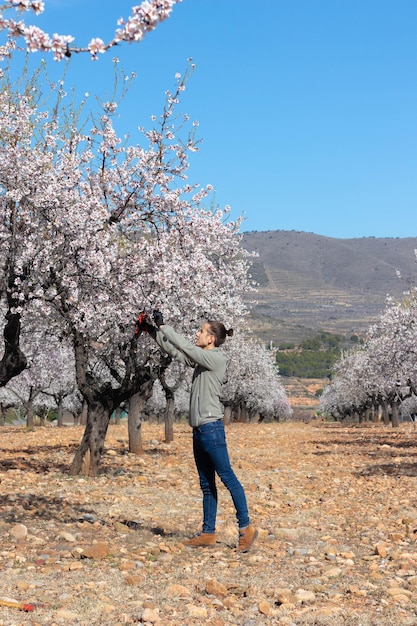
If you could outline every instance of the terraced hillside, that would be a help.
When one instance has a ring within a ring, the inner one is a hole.
[[[417,247],[417,238],[384,238],[334,239],[310,233],[291,231],[246,232],[242,241],[245,248],[259,253],[252,266],[252,275],[259,285],[256,304],[252,306],[253,330],[264,339],[276,342],[303,340],[318,329],[343,334],[353,333],[363,335],[371,323],[375,321],[384,307],[387,294],[399,299],[412,281],[416,280],[416,259],[414,251]]]

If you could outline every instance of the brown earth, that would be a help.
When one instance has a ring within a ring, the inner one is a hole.
[[[97,479],[69,476],[67,470],[82,433],[81,427],[40,428],[33,432],[10,426],[0,428],[0,626],[43,625],[115,626],[135,623],[183,626],[207,624],[214,626],[239,625],[392,626],[417,624],[416,475],[416,432],[405,424],[398,431],[378,425],[349,427],[314,421],[306,423],[260,424],[233,424],[226,429],[233,464],[246,489],[252,517],[259,529],[259,538],[249,554],[235,553],[236,532],[233,507],[226,491],[219,485],[218,543],[214,549],[186,549],[181,541],[198,529],[200,518],[200,492],[193,463],[189,427],[176,424],[174,443],[163,444],[163,426],[143,424],[145,452],[141,458],[127,453],[127,426],[110,426],[101,474]],[[41,603],[33,612],[26,612],[5,602]]]

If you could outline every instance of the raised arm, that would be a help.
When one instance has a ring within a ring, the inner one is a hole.
[[[204,350],[190,342],[168,325],[164,324],[159,327],[156,332],[156,340],[159,346],[177,359],[178,357],[171,352],[168,352],[167,347],[170,346],[185,358],[182,362],[193,365],[198,364],[210,370],[217,368],[219,363],[224,359],[222,353],[217,350]]]
[[[165,332],[165,328],[170,328],[165,325],[164,326],[156,330],[154,338],[158,345],[168,354],[180,362],[190,367],[194,367],[196,362],[192,358],[188,357],[185,352],[181,350],[171,341],[170,341]]]

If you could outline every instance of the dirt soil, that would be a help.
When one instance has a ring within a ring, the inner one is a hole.
[[[232,503],[222,484],[219,488],[218,541],[214,549],[188,549],[181,542],[200,528],[201,498],[192,456],[190,431],[187,425],[176,425],[174,443],[163,444],[163,426],[143,424],[145,452],[141,458],[127,453],[127,426],[114,424],[109,430],[101,473],[97,479],[68,476],[68,468],[83,432],[82,427],[40,428],[30,433],[19,427],[0,427],[0,626],[45,625],[117,626],[121,624],[243,626],[277,625],[358,626],[417,625],[417,586],[416,433],[411,424],[396,430],[379,425],[345,426],[313,421],[309,423],[233,424],[226,429],[233,466],[246,489],[252,517],[259,530],[259,538],[249,554],[235,552],[237,534]]]

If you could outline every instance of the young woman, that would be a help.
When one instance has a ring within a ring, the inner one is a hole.
[[[221,322],[211,321],[204,323],[197,333],[195,346],[164,323],[162,314],[155,310],[153,316],[156,328],[151,334],[162,349],[181,362],[194,368],[190,398],[189,423],[193,430],[193,451],[203,496],[203,520],[202,531],[183,544],[192,547],[207,547],[214,546],[216,542],[217,491],[216,484],[216,473],[229,491],[235,507],[239,530],[238,551],[247,552],[251,547],[257,536],[257,531],[250,521],[245,493],[231,466],[226,442],[222,406],[220,400],[221,387],[226,370],[226,357],[219,347],[225,342],[226,336],[233,336],[233,329],[227,330]]]

